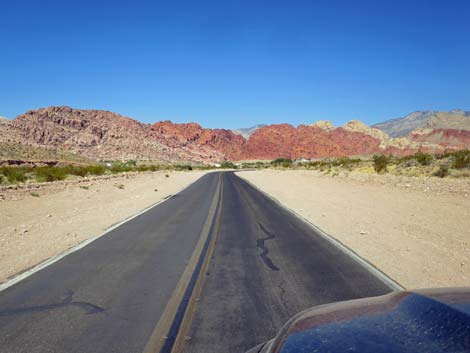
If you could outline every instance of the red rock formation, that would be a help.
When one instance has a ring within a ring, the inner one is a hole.
[[[221,129],[206,129],[195,123],[179,124],[172,123],[171,121],[162,121],[154,124],[153,129],[166,136],[171,136],[181,144],[181,146],[189,146],[193,148],[201,148],[220,152],[224,157],[228,155],[232,157],[238,156],[241,146],[245,143],[245,139],[242,136],[234,134],[231,130]]]
[[[326,122],[310,125],[301,125],[297,127],[287,124],[265,126],[258,129],[247,140],[229,130],[221,129],[206,129],[195,123],[177,124],[167,121],[158,122],[152,125],[142,123],[108,111],[74,109],[67,107],[51,107],[27,112],[11,121],[2,121],[0,125],[0,141],[12,142],[66,151],[94,159],[129,159],[163,161],[194,161],[215,162],[225,160],[269,160],[281,157],[296,159],[364,155],[380,153],[403,154],[413,153],[420,149],[424,151],[439,152],[447,148],[470,148],[470,131],[431,129],[415,131],[407,138],[393,139],[381,131],[373,129],[358,121],[352,121],[342,127],[336,128]]]
[[[74,109],[67,107],[51,107],[27,112],[7,124],[11,136],[15,135],[17,140],[21,142],[48,148],[55,148],[96,159],[128,159],[174,161],[192,160],[196,161],[217,160],[223,159],[223,154],[213,149],[186,148],[180,136],[164,134],[152,129],[151,125],[141,123],[135,120],[107,111]]]
[[[153,125],[144,124],[132,119],[107,111],[74,109],[69,107],[49,107],[28,112],[9,122],[3,123],[0,127],[0,140],[6,141],[10,139],[16,142],[30,145],[63,150],[95,159],[127,159],[173,161],[219,161],[224,160],[227,154],[236,155],[245,141],[243,137],[236,135],[231,130],[217,129],[205,129],[196,123],[182,124],[175,124],[169,121],[160,122]]]
[[[360,132],[349,131],[342,128],[338,128],[331,130],[326,130],[316,126],[311,126],[301,125],[296,128],[288,124],[280,124],[263,127],[257,130],[242,148],[241,159],[272,159],[280,157],[284,157],[293,159],[300,158],[314,158],[343,156],[378,153],[385,151],[379,148],[381,141],[378,139]]]

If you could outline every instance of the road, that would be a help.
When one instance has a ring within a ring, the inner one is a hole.
[[[272,337],[284,322],[299,311],[314,305],[336,301],[384,294],[391,290],[387,283],[321,236],[315,230],[232,173],[209,173],[182,192],[115,229],[83,248],[67,256],[0,293],[0,352],[77,352],[137,353],[181,351],[188,352],[241,352]]]

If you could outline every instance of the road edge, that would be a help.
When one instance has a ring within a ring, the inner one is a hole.
[[[326,232],[314,224],[309,220],[294,210],[288,207],[275,197],[256,186],[255,184],[239,175],[238,176],[239,171],[234,174],[255,189],[277,204],[279,206],[311,227],[321,236],[345,254],[353,259],[361,265],[373,275],[378,278],[389,287],[392,291],[402,291],[407,290],[399,282],[390,277],[369,261],[361,256],[355,251],[330,234]]]

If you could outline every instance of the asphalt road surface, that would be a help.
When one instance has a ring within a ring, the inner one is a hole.
[[[0,293],[0,352],[12,353],[59,352],[79,353],[96,352],[111,353],[170,352],[172,347],[149,344],[155,336],[157,324],[165,329],[176,328],[185,345],[175,347],[190,353],[241,352],[272,337],[285,321],[298,312],[311,306],[336,301],[384,294],[391,290],[388,284],[319,235],[315,230],[232,173],[209,173],[182,192],[110,232],[83,248],[67,256]],[[179,303],[178,310],[185,309],[184,317],[172,316],[167,328],[163,323],[168,315],[169,302],[176,300],[175,290],[183,280],[201,243],[205,245],[196,267],[201,273],[192,277],[185,294],[191,294],[190,304]],[[161,338],[156,341],[173,342],[169,333],[165,340]]]

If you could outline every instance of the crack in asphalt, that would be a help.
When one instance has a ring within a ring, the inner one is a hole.
[[[257,239],[257,243],[256,246],[263,251],[260,254],[260,256],[266,266],[273,271],[278,271],[281,269],[275,265],[274,264],[272,260],[268,257],[269,251],[265,244],[265,241],[270,240],[275,238],[275,235],[266,230],[261,223],[258,223],[258,224],[260,228],[264,233],[268,235],[267,237]]]
[[[0,317],[5,317],[28,313],[48,311],[69,306],[75,306],[80,308],[84,310],[86,315],[90,315],[105,311],[105,309],[101,307],[91,303],[78,301],[72,301],[73,296],[73,292],[66,292],[65,297],[61,303],[56,303],[37,306],[10,309],[2,311],[0,311]]]

